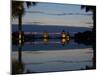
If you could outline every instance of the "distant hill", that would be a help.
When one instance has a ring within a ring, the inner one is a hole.
[[[71,36],[72,35],[73,35],[78,32],[83,32],[89,30],[91,30],[91,28],[83,27],[79,27],[65,26],[58,26],[54,25],[56,26],[44,25],[23,25],[22,30],[26,32],[28,31],[31,32],[45,32],[43,31],[52,32],[62,32],[62,30],[65,30],[65,32],[69,32]],[[18,25],[14,24],[12,26],[12,32],[17,31],[18,31]]]

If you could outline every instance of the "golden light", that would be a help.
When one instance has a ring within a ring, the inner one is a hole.
[[[67,40],[69,40],[69,36],[67,36]]]
[[[44,32],[43,35],[44,38],[48,38],[48,33],[46,32]]]
[[[45,43],[48,43],[48,39],[43,39],[44,44]]]
[[[66,39],[61,39],[61,42],[64,43],[66,42]]]
[[[66,36],[66,34],[63,33],[62,36],[64,39]]]
[[[19,39],[21,39],[21,34],[19,34]]]
[[[19,40],[19,44],[21,44],[21,40]]]
[[[19,43],[20,45],[22,41],[21,40],[21,33],[19,33]]]

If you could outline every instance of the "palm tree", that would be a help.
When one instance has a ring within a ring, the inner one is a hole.
[[[18,36],[19,40],[18,51],[18,60],[20,65],[22,61],[22,53],[21,55],[22,47],[22,16],[23,16],[25,12],[25,8],[24,8],[26,3],[27,7],[28,8],[33,5],[33,6],[36,5],[36,2],[30,2],[16,1],[12,0],[12,18],[16,18],[17,16],[18,20],[18,25],[19,37]]]
[[[93,25],[92,32],[93,34],[91,38],[93,38],[92,41],[93,39],[92,43],[93,49],[93,67],[95,70],[96,66],[96,6],[89,6],[83,5],[82,4],[81,9],[84,9],[85,7],[86,11],[86,12],[91,11],[93,14]]]

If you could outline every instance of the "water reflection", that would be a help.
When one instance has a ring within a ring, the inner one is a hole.
[[[26,44],[35,44],[33,45],[38,44],[46,44],[44,45],[49,44],[59,44],[66,45],[64,44],[69,43],[70,40],[64,39],[65,38],[61,39],[52,39],[44,38],[42,39],[36,39],[36,41],[28,41],[23,43]]]
[[[70,35],[63,30],[62,33],[49,33],[45,31],[46,32],[40,33],[32,33],[31,35],[27,34],[28,35],[22,35],[25,37],[21,40],[25,40],[24,41],[22,45],[22,61],[24,62],[25,66],[25,70],[29,72],[40,72],[57,71],[70,70],[89,69],[90,67],[90,70],[92,65],[93,67],[93,59],[92,61],[93,55],[93,50],[91,45],[86,45],[79,43],[81,44],[76,43],[74,38],[70,37]],[[17,47],[19,47],[15,44],[13,44],[13,50],[15,50],[14,54],[13,55],[14,58],[16,58],[19,56],[16,53]]]
[[[56,71],[62,71],[66,70],[66,71],[70,70],[74,70],[85,69],[86,65],[87,66],[91,67],[92,66],[92,62],[93,52],[91,48],[88,48],[84,49],[76,49],[72,50],[74,49],[62,50],[52,50],[46,51],[48,50],[42,51],[22,51],[22,59],[24,63],[26,72],[28,69],[29,71],[34,73],[35,72],[41,72]],[[12,56],[16,59],[17,59],[17,55],[18,56],[16,52],[17,51],[14,51]]]

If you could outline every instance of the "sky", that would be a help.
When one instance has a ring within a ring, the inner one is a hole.
[[[81,5],[78,5],[64,4],[50,3],[46,3],[40,2],[41,3],[37,3],[36,6],[32,6],[29,8],[28,9],[24,3],[25,13],[23,16],[22,21],[23,25],[25,24],[29,25],[31,24],[35,25],[33,24],[38,25],[51,25],[66,26],[72,26],[83,27],[87,27],[91,28],[93,26],[92,13],[93,12],[85,12],[85,9],[81,9]],[[18,20],[17,18],[12,20],[12,24],[18,24]]]

